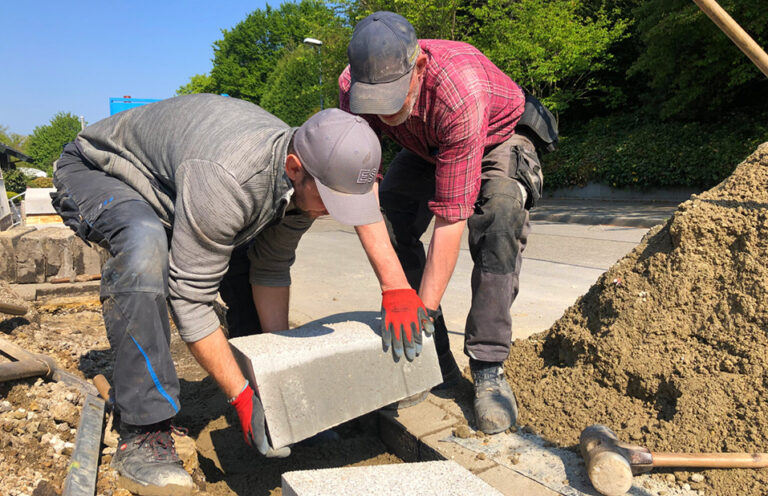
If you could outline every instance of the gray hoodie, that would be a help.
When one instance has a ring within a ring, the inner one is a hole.
[[[83,154],[98,167],[134,188],[151,204],[160,218],[173,231],[170,252],[170,302],[175,321],[183,339],[192,343],[215,331],[219,323],[212,307],[221,280],[226,272],[233,247],[253,241],[249,249],[251,283],[268,286],[290,286],[290,269],[299,239],[312,223],[312,219],[304,214],[285,215],[294,188],[285,174],[287,148],[295,130],[258,106],[241,100],[209,94],[181,96],[118,113],[84,129],[75,141]]]

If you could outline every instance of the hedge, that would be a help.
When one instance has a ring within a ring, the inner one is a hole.
[[[543,166],[547,190],[571,186],[582,186],[589,182],[601,183],[616,188],[639,189],[682,187],[709,188],[726,178],[741,161],[754,151],[757,145],[768,140],[768,115],[748,116],[741,113],[715,123],[677,122],[655,122],[630,113],[595,118],[585,124],[573,126],[562,133],[559,150],[544,157]]]

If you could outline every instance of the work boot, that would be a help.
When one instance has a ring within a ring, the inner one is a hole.
[[[184,469],[175,449],[170,421],[146,426],[133,426],[126,424],[121,425],[118,446],[112,461],[120,476],[119,486],[135,494],[144,496],[191,495],[195,486],[191,477]]]
[[[475,390],[474,409],[477,428],[487,434],[494,434],[504,431],[516,423],[517,417],[517,406],[515,397],[504,375],[502,365],[497,362],[481,362],[474,360],[470,360],[470,367]]]

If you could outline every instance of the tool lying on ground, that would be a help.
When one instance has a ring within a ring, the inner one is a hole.
[[[9,303],[0,302],[0,313],[6,313],[6,314],[22,316],[26,314],[28,310],[26,306]]]
[[[42,377],[46,379],[53,380],[77,387],[90,394],[97,394],[96,388],[91,383],[76,375],[59,368],[55,360],[45,355],[31,353],[11,342],[0,337],[0,354],[6,355],[14,361],[0,363],[0,382],[15,380],[31,377]]]
[[[93,382],[99,394],[106,402],[108,407],[111,408],[114,406],[114,400],[112,396],[112,391],[111,386],[105,376],[101,374],[97,374],[93,379]]]
[[[768,468],[768,453],[671,453],[651,452],[647,448],[621,442],[613,431],[604,425],[596,424],[585,428],[580,435],[580,447],[590,481],[596,490],[605,496],[617,496],[625,494],[631,487],[633,475],[648,472],[654,467],[707,468]]]
[[[79,388],[85,397],[82,409],[73,452],[65,480],[62,496],[93,496],[95,492],[101,441],[102,437],[105,403],[98,395],[97,388],[86,380],[59,368],[54,359],[44,355],[30,353],[17,345],[0,337],[0,353],[14,360],[6,363],[0,363],[0,382],[38,376],[57,381]]]
[[[71,457],[63,487],[62,496],[93,496],[96,490],[96,486],[104,425],[105,401],[92,393],[83,391],[85,397],[76,436],[74,449]]]
[[[49,279],[47,282],[55,284],[85,282],[100,280],[101,278],[101,274],[86,274],[84,275],[78,275],[70,277],[57,277]]]

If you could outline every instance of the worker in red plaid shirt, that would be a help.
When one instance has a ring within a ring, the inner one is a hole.
[[[475,416],[478,428],[489,434],[505,431],[517,421],[516,399],[504,377],[502,364],[509,354],[511,338],[511,306],[517,294],[523,252],[530,229],[529,210],[542,194],[542,174],[535,144],[541,141],[535,130],[518,126],[522,115],[534,106],[544,111],[532,121],[550,120],[542,133],[551,144],[554,121],[538,102],[527,104],[523,90],[474,47],[465,43],[441,40],[417,40],[413,27],[405,18],[390,12],[375,12],[358,23],[348,47],[349,65],[339,77],[341,109],[364,116],[376,133],[388,136],[403,147],[391,163],[378,190],[390,237],[411,286],[417,290],[435,324],[435,341],[445,386],[455,385],[461,375],[452,355],[440,303],[455,266],[465,225],[469,226],[469,245],[474,264],[471,280],[472,302],[465,329],[465,352],[470,358],[470,366],[475,389]],[[434,216],[434,233],[426,256],[420,238]]]

